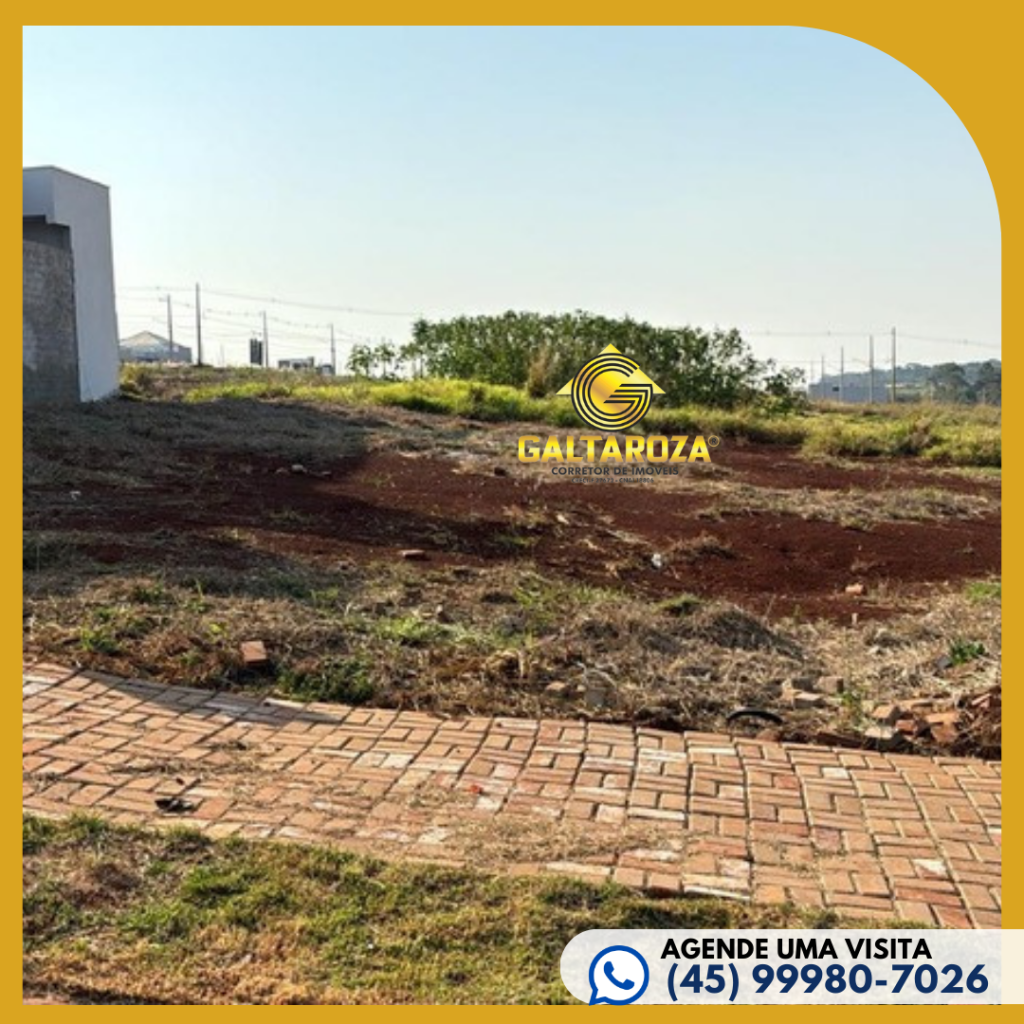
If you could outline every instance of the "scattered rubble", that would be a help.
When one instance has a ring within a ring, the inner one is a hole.
[[[889,704],[878,704],[870,711],[870,718],[877,724],[887,726],[894,726],[897,721],[902,717],[903,710],[899,705]]]
[[[793,707],[799,710],[814,709],[821,708],[827,706],[828,700],[823,694],[804,692],[796,692],[793,697]]]
[[[904,735],[888,725],[874,725],[865,730],[863,735],[872,747],[886,752],[898,749],[906,743]]]
[[[861,703],[859,717],[808,733],[806,720],[797,717],[785,723],[783,733],[791,739],[798,737],[828,746],[877,749],[888,752],[904,750],[922,753],[941,753],[999,758],[1001,754],[1001,688],[999,684],[966,694]],[[779,703],[799,713],[812,714],[838,709],[852,694],[844,676],[791,676],[777,684]],[[743,707],[727,716],[729,724],[749,716],[783,724],[782,718],[756,708]]]
[[[793,677],[788,680],[789,689],[807,692],[815,692],[816,688],[816,679],[813,677]]]
[[[812,677],[793,677],[783,682],[780,691],[780,699],[789,706],[798,710],[805,710],[824,709],[836,704],[834,695],[821,692],[820,680]]]
[[[243,664],[247,669],[253,669],[265,666],[270,660],[263,640],[251,640],[240,643],[240,652]]]
[[[853,731],[819,730],[813,738],[815,743],[827,746],[849,748],[854,749],[863,748],[864,742],[862,735]]]
[[[956,698],[915,699],[895,704],[880,704],[871,709],[868,716],[875,724],[863,732],[864,737],[873,741],[892,741],[891,733],[921,749],[937,748],[952,753],[983,751],[981,756],[998,756],[1001,746],[1001,686],[994,686]]]
[[[837,696],[845,693],[845,681],[842,676],[832,675],[819,677],[817,681],[816,688],[818,692],[831,696]]]

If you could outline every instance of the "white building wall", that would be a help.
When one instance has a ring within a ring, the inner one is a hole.
[[[80,396],[84,402],[103,398],[117,391],[119,368],[118,334],[115,307],[109,191],[106,186],[56,168],[42,167],[23,170],[23,216],[45,216],[47,222],[69,226],[74,267]]]

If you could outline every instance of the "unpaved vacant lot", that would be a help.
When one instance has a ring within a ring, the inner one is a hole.
[[[943,469],[913,459],[812,462],[783,447],[722,442],[709,465],[685,466],[681,475],[645,483],[573,483],[515,459],[519,433],[549,434],[552,428],[478,423],[402,411],[249,400],[192,403],[121,401],[61,412],[29,412],[25,422],[25,524],[26,648],[30,655],[167,680],[448,712],[583,715],[617,720],[646,718],[668,727],[723,728],[727,714],[743,704],[780,711],[786,735],[806,735],[822,725],[862,726],[867,707],[878,700],[928,696],[948,700],[999,681],[1000,480],[997,473]],[[846,692],[826,707],[795,711],[779,696],[790,678],[843,675]],[[248,638],[266,642],[270,664],[247,669],[237,649]]]

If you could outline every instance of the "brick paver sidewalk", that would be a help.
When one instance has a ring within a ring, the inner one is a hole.
[[[607,878],[658,893],[711,893],[764,902],[787,902],[865,916],[901,918],[952,927],[1000,926],[1000,766],[971,759],[911,757],[578,721],[473,718],[445,719],[427,714],[262,700],[36,665],[24,673],[24,807],[48,816],[86,809],[120,821],[188,823],[211,833],[327,842],[383,856],[404,856],[520,872],[559,871],[596,881]]]

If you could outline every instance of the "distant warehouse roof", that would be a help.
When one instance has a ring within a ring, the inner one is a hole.
[[[159,362],[192,363],[192,351],[190,347],[178,344],[150,331],[143,331],[121,340],[119,345],[121,362]]]

